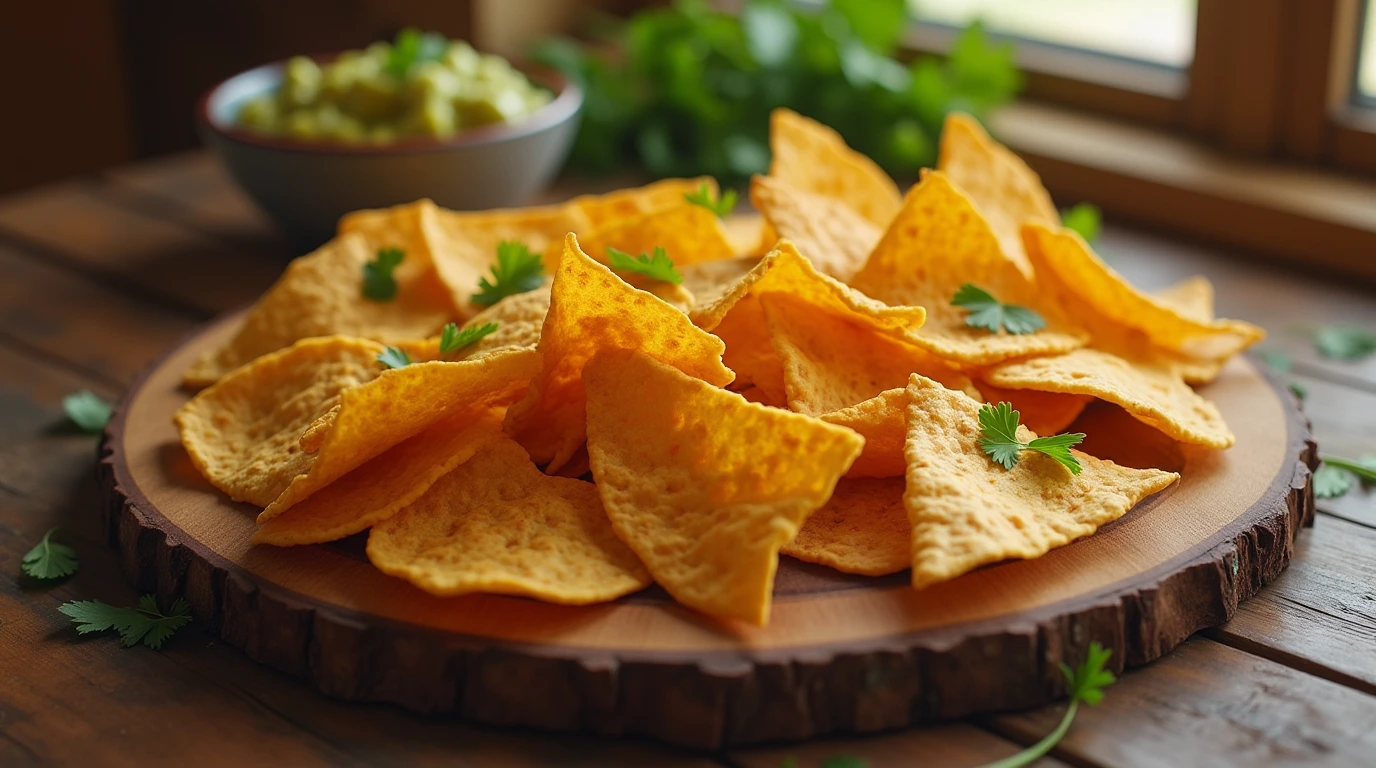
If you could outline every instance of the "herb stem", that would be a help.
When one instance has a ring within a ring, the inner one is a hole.
[[[988,764],[983,768],[1022,768],[1047,755],[1066,734],[1077,712],[1079,700],[1072,698],[1064,716],[1055,730],[1033,745],[1016,754]]]

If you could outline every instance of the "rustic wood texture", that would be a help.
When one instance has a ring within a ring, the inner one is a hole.
[[[182,631],[160,652],[121,649],[110,637],[78,638],[54,608],[64,600],[94,598],[126,603],[138,594],[123,581],[97,521],[97,491],[90,478],[94,442],[63,425],[59,402],[64,393],[87,387],[107,397],[120,393],[141,363],[219,308],[201,305],[204,282],[164,282],[161,295],[134,281],[109,279],[122,271],[118,259],[94,263],[89,254],[121,251],[127,243],[91,235],[83,218],[57,219],[41,242],[13,227],[12,200],[0,199],[0,242],[14,278],[0,292],[0,568],[17,575],[19,557],[53,524],[83,557],[80,573],[55,587],[35,587],[14,576],[0,581],[0,717],[0,764],[148,765],[173,763],[347,765],[365,764],[775,766],[791,754],[805,768],[841,754],[864,758],[872,768],[923,765],[974,765],[1040,739],[1064,710],[1057,704],[1019,715],[857,738],[699,755],[658,746],[480,728],[406,714],[391,706],[340,704],[266,668],[210,636],[199,622]],[[1053,759],[1077,766],[1265,764],[1361,764],[1369,755],[1370,668],[1364,665],[1373,641],[1372,537],[1376,535],[1376,493],[1319,501],[1320,523],[1302,536],[1289,571],[1241,607],[1233,620],[1151,665],[1127,673],[1098,709],[1084,710]],[[1376,361],[1345,365],[1316,358],[1299,328],[1346,321],[1376,329],[1376,301],[1355,287],[1223,255],[1110,225],[1100,243],[1119,269],[1148,288],[1200,271],[1218,287],[1220,311],[1262,323],[1296,359],[1296,376],[1316,391],[1308,405],[1321,446],[1348,455],[1376,451],[1365,417],[1376,394]],[[188,160],[132,169],[148,191],[185,190],[132,202],[121,173],[87,181],[84,191],[124,215],[164,222],[194,241],[207,237],[239,257],[275,258],[251,248],[255,223],[225,214],[218,234],[196,215],[215,215],[217,198],[252,211],[232,189],[204,183],[207,163]],[[234,262],[198,261],[193,248],[170,248],[166,263],[176,269],[202,268],[210,284],[233,278]]]

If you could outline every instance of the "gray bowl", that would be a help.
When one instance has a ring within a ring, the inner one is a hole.
[[[248,100],[279,87],[285,61],[254,68],[224,81],[203,95],[198,108],[198,128],[204,142],[214,150],[236,181],[303,247],[313,247],[333,237],[339,218],[350,211],[401,204],[428,197],[445,208],[468,210],[518,206],[528,203],[560,170],[571,148],[583,96],[578,86],[551,70],[520,67],[528,76],[558,95],[548,104],[520,123],[486,125],[445,139],[409,139],[386,145],[314,144],[260,135],[236,125],[237,113]]]

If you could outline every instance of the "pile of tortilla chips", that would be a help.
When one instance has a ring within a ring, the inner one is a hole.
[[[608,601],[657,583],[682,604],[717,618],[765,624],[780,553],[858,575],[908,571],[917,589],[1011,558],[1034,558],[1093,532],[1180,477],[1113,446],[1135,430],[1161,445],[1226,449],[1235,439],[1216,408],[1191,387],[1217,377],[1225,362],[1263,336],[1254,325],[1213,318],[1212,288],[1199,277],[1156,294],[1138,290],[1106,265],[1078,235],[1064,229],[1036,174],[965,115],[948,118],[938,166],[905,193],[829,128],[781,110],[772,121],[773,166],[749,188],[760,218],[724,221],[689,197],[717,194],[712,179],[672,180],[541,208],[460,213],[422,202],[346,216],[336,239],[295,262],[247,314],[237,334],[186,372],[188,387],[204,387],[175,417],[184,445],[205,479],[234,499],[262,508],[255,542],[282,546],[328,542],[368,530],[367,554],[377,568],[434,594],[505,593],[572,605]],[[980,408],[1002,401],[1020,411],[1019,440],[1116,422],[1115,434],[1090,435],[1076,475],[1048,456],[1027,452],[1007,470],[981,449]],[[544,276],[486,308],[473,300],[505,240],[543,256]],[[1034,333],[971,326],[953,297],[966,283],[1036,313],[1044,322]],[[369,298],[362,281],[377,252],[395,248],[403,252],[390,299]],[[683,280],[611,269],[613,252],[648,255],[661,247]],[[461,349],[439,337],[450,322],[489,333]],[[1090,404],[1122,417],[1079,418]]]

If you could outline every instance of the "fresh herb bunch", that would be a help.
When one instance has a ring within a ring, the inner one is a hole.
[[[543,40],[532,51],[532,57],[564,72],[585,90],[582,124],[571,157],[571,165],[588,173],[621,170],[628,164],[641,165],[655,176],[713,175],[730,184],[768,169],[768,112],[785,106],[833,127],[853,146],[894,174],[910,174],[933,163],[941,125],[947,112],[959,110],[980,116],[1009,100],[1022,86],[1010,45],[993,45],[977,23],[960,34],[945,61],[923,56],[906,65],[891,57],[907,24],[904,0],[833,0],[816,9],[780,0],[747,0],[738,16],[714,10],[703,0],[677,0],[671,7],[644,11],[605,30],[604,45],[589,47],[565,38]]]

